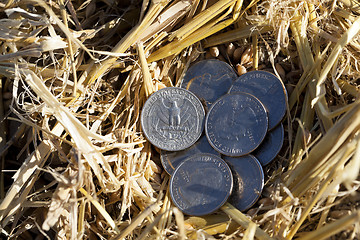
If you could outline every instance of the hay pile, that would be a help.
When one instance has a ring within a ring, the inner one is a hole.
[[[58,0],[45,2],[41,0],[1,1],[0,36],[1,40],[0,73],[2,77],[0,96],[1,201],[0,206],[1,237],[12,239],[179,239],[236,239],[242,237],[246,239],[290,239],[294,238],[309,239],[360,239],[359,222],[360,112],[358,83],[360,63],[360,4],[355,0],[261,1],[209,0],[142,0]],[[228,204],[209,216],[199,217],[184,216],[171,202],[168,191],[169,176],[162,170],[157,151],[147,142],[141,131],[139,117],[143,104],[151,93],[167,86],[178,86],[185,71],[196,60],[215,57],[231,64],[240,74],[257,68],[275,72],[285,82],[289,95],[288,115],[284,121],[287,136],[283,149],[275,161],[266,168],[266,186],[258,203],[246,213],[241,213]]]

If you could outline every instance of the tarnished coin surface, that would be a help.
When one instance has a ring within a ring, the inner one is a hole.
[[[212,148],[207,139],[205,135],[203,135],[195,144],[185,150],[173,152],[174,151],[168,151],[162,150],[161,153],[160,158],[163,166],[165,170],[168,174],[172,175],[176,168],[187,158],[195,154],[200,153],[208,153],[216,155],[220,157],[220,155],[217,151]]]
[[[224,157],[225,161],[227,162],[230,167],[232,171],[234,180],[233,190],[228,200],[228,202],[234,206],[239,210],[242,211],[246,210],[252,206],[257,200],[260,196],[264,185],[264,175],[262,167],[258,160],[254,156],[250,155],[246,155],[241,157],[236,158],[230,157]]]
[[[187,214],[192,215],[199,216],[208,214],[220,208],[227,200],[232,190],[233,183],[233,179],[231,171],[228,165],[218,156],[210,154],[197,154],[188,158],[178,166],[171,177],[170,184],[170,193],[173,203],[182,211]]]
[[[208,112],[205,123],[205,132],[210,144],[219,152],[228,156],[241,156],[249,153],[259,146],[267,133],[268,125],[267,113],[264,107],[260,101],[252,95],[245,93],[237,93],[233,94],[228,94],[223,96],[214,103]]]
[[[264,71],[252,71],[242,75],[234,82],[229,91],[229,93],[242,92],[250,93],[259,99],[264,105],[267,110],[269,118],[269,129],[273,129],[282,119],[286,111],[287,94],[283,82],[275,75],[271,73]]]
[[[281,123],[273,129],[267,133],[264,140],[261,144],[252,154],[258,159],[262,166],[264,166],[270,163],[278,154],[282,147],[284,139],[284,131],[283,124]]]
[[[142,129],[147,139],[155,146],[163,150],[172,151],[177,151],[185,149],[191,146],[198,140],[202,133],[204,126],[205,111],[199,99],[191,92],[182,88],[170,87],[168,88],[164,88],[152,94],[145,103],[141,115],[141,123]]]
[[[189,68],[186,73],[184,77],[182,82],[181,87],[189,90],[197,95],[200,99],[204,99],[208,107],[220,97],[227,93],[233,82],[237,77],[237,75],[230,65],[222,61],[213,59],[209,60],[205,60],[198,62]]]

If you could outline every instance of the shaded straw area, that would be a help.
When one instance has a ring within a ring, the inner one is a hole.
[[[0,219],[1,239],[240,239],[360,239],[360,201],[360,136],[359,72],[360,66],[360,3],[355,0],[322,1],[200,0],[94,0],[80,1],[9,0],[0,2],[0,88]],[[240,212],[228,203],[212,214],[200,217],[185,216],[172,204],[168,188],[170,178],[161,166],[158,149],[153,148],[143,135],[139,120],[143,104],[152,93],[164,87],[179,86],[183,75],[193,62],[211,58],[217,58],[230,64],[240,75],[251,70],[263,70],[275,73],[284,83],[288,92],[288,112],[283,122],[285,127],[285,142],[279,156],[265,168],[265,187],[258,202],[246,212]]]

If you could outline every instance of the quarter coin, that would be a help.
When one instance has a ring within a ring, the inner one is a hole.
[[[205,113],[204,109],[199,99],[194,94],[187,90],[180,88],[170,87],[168,88],[164,88],[152,94],[145,103],[141,115],[141,123],[142,129],[146,137],[154,146],[166,151],[177,151],[185,149],[194,144],[199,138],[203,132]]]
[[[217,151],[212,148],[207,139],[205,135],[203,135],[195,144],[185,150],[173,152],[174,151],[168,151],[162,150],[161,153],[160,158],[163,166],[165,170],[168,174],[172,175],[176,168],[187,158],[195,154],[200,153],[210,153],[216,155],[220,157],[220,155]]]
[[[286,111],[287,94],[283,82],[275,75],[271,73],[264,71],[252,71],[242,75],[234,82],[229,91],[229,93],[242,92],[250,93],[259,99],[264,105],[267,110],[269,118],[269,129],[273,129],[282,119]]]
[[[198,62],[189,68],[186,73],[184,77],[182,82],[181,87],[186,89],[192,92],[200,98],[205,100],[206,104],[208,107],[220,97],[227,93],[233,82],[237,77],[237,75],[230,65],[222,61],[212,59],[210,60],[205,60]]]
[[[196,154],[182,162],[174,172],[170,181],[170,194],[173,202],[180,210],[189,215],[199,216],[208,214],[213,212],[222,206],[227,200],[232,190],[233,183],[233,179],[231,171],[228,165],[218,156],[210,154]]]
[[[262,167],[258,160],[254,156],[250,155],[246,155],[241,157],[235,158],[225,156],[224,159],[228,164],[232,171],[234,180],[234,184],[232,193],[229,198],[228,202],[234,206],[240,211],[244,211],[251,207],[259,198],[263,188],[264,184],[264,175]]]
[[[254,156],[258,159],[262,166],[264,166],[268,164],[277,156],[281,149],[283,144],[284,138],[284,131],[283,124],[281,123],[272,130],[268,132],[264,140],[261,144],[253,153]]]
[[[226,94],[215,102],[210,109],[207,115],[205,123],[205,132],[211,146],[220,153],[229,156],[240,156],[248,154],[258,147],[263,140],[267,132],[268,126],[268,121],[266,111],[264,107],[260,101],[252,95],[245,93],[237,93],[233,94]]]

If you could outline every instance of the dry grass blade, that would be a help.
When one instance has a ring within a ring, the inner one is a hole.
[[[171,42],[162,48],[153,53],[149,56],[148,61],[149,62],[157,61],[170,56],[178,54],[184,49],[197,42],[213,34],[214,34],[227,27],[235,21],[233,19],[229,19],[214,25],[214,23],[208,23],[210,24],[204,26],[191,34],[191,35],[184,39],[180,40],[175,40]]]
[[[171,25],[173,25],[187,13],[191,5],[189,1],[179,1],[173,5],[160,15],[159,14],[158,20],[154,22],[151,26],[148,27],[147,31],[143,33],[140,37],[140,41],[145,42],[151,38],[159,32],[164,33],[163,30],[165,30]]]
[[[43,1],[41,0],[32,0],[36,3],[43,7],[54,20],[60,28],[67,36],[70,39],[87,52],[92,59],[96,59],[93,56],[83,44],[76,38],[73,35],[66,26],[61,21],[48,5]]]
[[[118,234],[120,231],[116,225],[116,224],[114,221],[105,209],[101,206],[99,202],[95,200],[92,196],[89,195],[85,189],[81,188],[79,190],[94,206],[100,213],[105,219],[108,223],[110,227],[112,227]]]
[[[273,30],[273,27],[269,25],[253,24],[240,29],[237,29],[230,31],[225,32],[208,38],[206,39],[204,48],[205,47],[209,47],[219,45],[224,43],[233,42],[241,39],[250,37],[267,32]]]
[[[154,211],[157,207],[158,209],[157,203],[154,204],[150,206],[146,209],[133,220],[129,226],[125,229],[118,235],[111,239],[116,240],[118,240],[123,239],[135,229],[138,225],[144,221],[144,219],[150,215],[152,211]]]
[[[3,85],[0,81],[0,148],[3,152],[3,149],[5,149],[6,145],[5,124],[4,121],[4,117],[3,90]],[[0,198],[3,199],[4,199],[5,195],[4,182],[4,176],[3,172],[5,163],[5,159],[3,154],[0,154],[0,162],[1,160],[0,167]]]
[[[0,147],[1,165],[0,204],[1,238],[36,239],[167,239],[359,239],[360,163],[360,111],[359,98],[360,40],[360,5],[358,0],[321,1],[195,0],[90,0],[84,1],[44,0],[16,1],[8,0],[0,4],[0,76]],[[214,58],[228,63],[241,74],[258,69],[278,74],[286,87],[289,95],[287,118],[282,121],[285,131],[283,146],[278,156],[264,168],[266,182],[258,202],[243,214],[227,203],[218,211],[202,217],[185,216],[173,205],[169,191],[169,176],[161,166],[160,154],[145,137],[141,128],[140,118],[143,105],[150,95],[161,88],[180,85],[187,70],[197,61]]]
[[[32,178],[34,173],[38,168],[42,168],[49,155],[49,153],[53,148],[52,142],[44,140],[37,148],[32,155],[30,155],[14,177],[14,183],[12,184],[5,197],[2,201],[0,205],[0,220],[3,220],[4,218],[9,212],[13,206],[12,205],[18,194],[20,189]],[[52,132],[56,134],[60,135],[63,130],[61,126],[57,125]]]
[[[179,239],[183,240],[186,239],[185,231],[184,216],[182,212],[178,209],[177,208],[173,208],[173,212],[175,216],[176,220],[179,230]]]
[[[340,158],[337,162],[337,164],[333,167],[331,171],[327,177],[321,184],[317,192],[308,203],[307,207],[306,207],[302,213],[300,218],[292,228],[287,236],[287,239],[292,239],[309,214],[312,209],[317,202],[330,185],[330,181],[334,181],[334,179],[336,176],[337,171],[338,167],[342,165],[347,159],[348,161],[348,156],[351,151],[351,149],[348,151],[344,152],[343,156],[340,156]],[[331,191],[333,190],[332,188]]]
[[[300,117],[299,124],[300,125],[301,124],[298,129],[296,134],[291,157],[291,160],[289,164],[289,169],[293,169],[295,167],[294,166],[298,165],[301,160],[300,156],[304,151],[302,150],[306,150],[307,145],[307,141],[305,132],[305,129],[309,129],[312,127],[313,123],[314,115],[314,111],[310,106],[311,100],[309,91],[307,91],[305,95],[303,106]]]
[[[358,103],[354,108],[341,118],[335,125],[312,149],[307,157],[293,170],[287,173],[288,177],[286,181],[288,185],[294,186],[302,181],[302,176],[308,176],[316,170],[319,166],[323,165],[328,158],[337,151],[338,148],[342,146],[345,141],[349,138],[351,139],[355,133],[359,130],[360,124],[360,106]]]
[[[316,87],[316,98],[313,99],[312,104],[313,106],[320,97],[324,97],[320,90],[320,86],[325,82],[327,75],[335,63],[343,49],[348,43],[352,41],[355,36],[359,33],[360,29],[360,17],[358,17],[354,23],[351,26],[342,36],[337,42],[333,49],[320,74]]]
[[[72,136],[78,149],[84,156],[89,164],[92,168],[99,180],[100,185],[104,188],[104,191],[114,191],[120,187],[120,183],[115,176],[112,171],[109,164],[105,160],[103,155],[94,147],[89,138],[90,137],[99,140],[105,140],[105,138],[93,133],[87,129],[63,106],[55,98],[48,90],[44,84],[32,71],[25,70],[21,72],[26,77],[26,81],[30,86],[45,102],[59,121]],[[105,177],[103,170],[99,167],[98,162],[102,165],[108,177]]]
[[[315,62],[307,39],[305,33],[301,34],[301,22],[300,21],[289,24],[294,35],[294,39],[296,43],[298,49],[299,57],[302,63],[304,70],[308,66],[314,66]],[[322,110],[328,111],[328,107],[327,103],[325,99],[321,99],[315,106],[316,112],[318,116],[321,120],[321,122],[326,132],[331,128],[333,124],[331,119],[326,116]],[[316,92],[315,87],[316,83],[311,81],[308,87],[312,98],[315,98]],[[318,73],[315,69],[315,79],[318,79]],[[322,86],[320,91],[324,92],[324,86]]]
[[[239,224],[246,229],[249,228],[250,224],[255,224],[250,220],[242,213],[237,209],[230,204],[229,203],[225,203],[225,205],[221,207],[221,210],[228,214],[230,216]],[[259,239],[273,239],[265,232],[260,228],[257,226],[256,225],[255,236]]]
[[[144,51],[143,46],[143,45],[141,42],[137,44],[137,49],[139,57],[141,67],[143,75],[144,86],[146,97],[149,97],[154,91],[151,76],[149,71],[148,64],[146,60]]]
[[[358,223],[360,220],[360,211],[356,211],[356,212],[350,215],[326,225],[326,226],[321,228],[317,230],[303,235],[303,236],[299,238],[297,239],[306,240],[319,239],[317,240],[327,239],[337,233],[354,224],[354,223]]]
[[[244,239],[253,240],[255,236],[256,226],[256,224],[252,222],[251,223],[250,221],[249,226],[246,230],[244,234],[243,240]]]
[[[169,40],[171,41],[176,38],[176,39],[180,40],[189,36],[194,32],[200,28],[217,15],[223,12],[224,11],[233,4],[235,3],[235,0],[221,0],[217,2],[214,5],[207,9],[203,11],[193,18],[193,20],[187,23],[182,27],[176,31],[172,34],[170,36]]]
[[[163,1],[159,1],[152,5],[149,10],[144,19],[133,29],[125,36],[119,42],[113,49],[112,52],[117,53],[123,53],[133,44],[139,39],[144,32],[151,24],[159,14],[164,6],[169,2],[164,0]],[[89,67],[86,70],[82,75],[79,80],[79,84],[87,85],[92,83],[108,70],[112,64],[114,64],[117,58],[109,58],[99,65],[94,62],[90,63]]]

